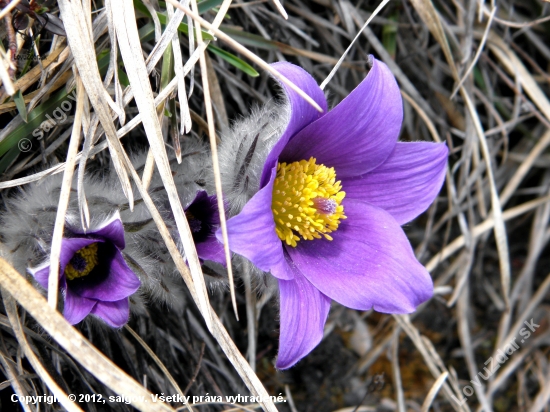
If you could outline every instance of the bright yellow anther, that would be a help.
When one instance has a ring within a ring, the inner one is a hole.
[[[315,157],[305,160],[288,164],[279,162],[273,191],[272,210],[275,217],[276,231],[279,238],[294,247],[301,238],[307,240],[319,239],[323,236],[329,240],[333,239],[327,234],[335,231],[338,227],[341,219],[345,219],[344,208],[341,203],[345,196],[340,181],[336,181],[336,174],[333,168],[329,168],[324,165],[317,165]]]
[[[95,267],[98,263],[98,243],[93,243],[75,252],[71,261],[67,265],[64,272],[67,280],[72,280],[76,278],[80,278],[88,275]]]

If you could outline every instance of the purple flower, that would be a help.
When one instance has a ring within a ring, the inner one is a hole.
[[[206,191],[198,191],[194,199],[185,210],[185,212],[191,231],[199,259],[215,261],[226,266],[226,261],[223,246],[216,238],[215,233],[220,224],[219,214],[216,195],[208,196]]]
[[[77,324],[90,314],[97,316],[109,325],[116,328],[121,327],[129,320],[129,296],[136,292],[140,286],[140,280],[128,266],[121,253],[125,246],[123,225],[117,212],[114,217],[105,222],[96,229],[85,233],[73,233],[74,237],[63,238],[60,257],[60,270],[59,287],[63,291],[64,301],[64,316],[70,324]],[[36,268],[28,270],[42,287],[48,289],[49,261]]]
[[[330,112],[326,112],[327,105],[323,92],[312,77],[302,69],[289,63],[278,63],[273,66],[312,97],[326,111],[319,113],[294,92],[283,85],[291,110],[288,126],[267,157],[263,167],[259,190],[236,216],[227,221],[230,249],[252,261],[261,270],[268,271],[278,279],[280,290],[280,344],[276,366],[281,369],[289,368],[306,355],[320,342],[332,299],[352,309],[363,310],[373,309],[386,313],[409,313],[432,296],[433,284],[428,272],[416,259],[408,239],[400,226],[410,221],[426,210],[437,195],[444,179],[448,149],[445,145],[426,142],[397,143],[403,116],[402,101],[396,80],[384,63],[376,60],[364,81]]]

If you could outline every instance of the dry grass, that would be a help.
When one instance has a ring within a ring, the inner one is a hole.
[[[155,1],[121,0],[89,2],[58,0],[49,12],[65,21],[66,39],[33,25],[41,59],[15,60],[9,56],[30,53],[29,30],[22,35],[11,31],[13,11],[7,1],[1,2],[3,48],[0,52],[0,189],[5,200],[19,187],[57,172],[65,175],[51,257],[58,253],[72,175],[81,182],[87,169],[112,161],[131,206],[136,188],[148,207],[195,304],[187,307],[183,319],[154,307],[118,333],[70,327],[59,313],[2,259],[0,265],[3,306],[0,316],[0,370],[3,375],[0,397],[3,407],[10,411],[10,394],[29,395],[56,393],[66,409],[100,411],[108,407],[100,404],[74,404],[64,398],[68,393],[214,395],[283,394],[287,402],[247,405],[248,409],[303,411],[442,410],[547,411],[550,399],[550,246],[550,128],[548,18],[550,4],[538,0],[490,2],[417,0],[385,3],[322,0],[252,1],[219,1],[206,12],[203,3],[167,1],[176,8]],[[405,117],[401,140],[445,141],[451,150],[446,185],[430,210],[405,228],[419,259],[431,271],[436,287],[434,297],[411,316],[391,316],[333,306],[321,345],[297,366],[285,372],[275,372],[272,362],[277,348],[276,304],[239,267],[229,292],[208,295],[201,268],[171,174],[168,157],[178,156],[178,138],[167,145],[162,133],[163,108],[176,102],[182,130],[210,142],[215,166],[216,133],[256,103],[263,103],[274,94],[267,75],[252,77],[253,72],[269,70],[265,63],[286,59],[300,64],[324,85],[334,105],[364,78],[369,53],[386,63],[398,79],[404,99]],[[154,164],[161,174],[190,266],[185,263],[146,190]],[[78,106],[73,118],[37,141],[31,134],[51,109],[76,87]],[[478,377],[493,365],[485,363],[515,338],[520,346],[487,380]],[[150,150],[149,172],[139,176],[126,155],[138,145]],[[174,64],[171,74],[160,73],[167,46],[182,45],[183,63]],[[134,403],[140,411],[186,409],[181,403]],[[89,221],[86,196],[80,183],[78,196],[83,224]],[[520,331],[531,318],[540,327],[520,344]],[[197,410],[230,409],[234,406],[209,403],[186,408]],[[149,7],[165,14],[163,22],[144,13]],[[208,46],[214,44],[233,55],[223,58]],[[177,32],[179,21],[190,23],[188,33]],[[117,411],[131,410],[130,406],[121,403],[109,405]],[[55,410],[58,406],[40,404],[40,410]],[[55,291],[47,298],[55,307]],[[25,410],[38,410],[36,405],[24,405]],[[162,88],[152,81],[158,74]]]

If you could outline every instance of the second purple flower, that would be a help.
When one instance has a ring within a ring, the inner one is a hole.
[[[97,228],[86,233],[74,233],[72,237],[63,238],[59,263],[59,285],[64,297],[64,316],[70,324],[77,324],[90,314],[100,318],[111,327],[120,328],[129,321],[129,296],[137,291],[141,283],[138,277],[128,266],[121,252],[125,248],[124,227],[117,213],[113,218],[108,220]],[[46,289],[48,288],[49,265],[48,261],[38,267],[29,270],[39,284]]]

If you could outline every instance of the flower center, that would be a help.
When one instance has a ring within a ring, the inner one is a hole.
[[[341,203],[345,196],[340,181],[336,181],[336,174],[333,168],[329,168],[322,164],[316,165],[316,159],[312,157],[308,161],[304,160],[288,164],[284,163],[278,163],[277,172],[273,190],[272,207],[278,237],[290,246],[295,247],[300,238],[307,240],[320,239],[322,234],[328,241],[333,239],[328,233],[335,231],[338,227],[341,219],[346,219],[344,208]]]
[[[98,243],[93,243],[77,251],[73,256],[65,268],[65,272],[66,279],[71,280],[87,276],[95,267],[98,263]]]
[[[200,220],[195,217],[191,212],[187,211],[185,213],[191,232],[194,233],[200,232],[202,228],[202,224]]]

